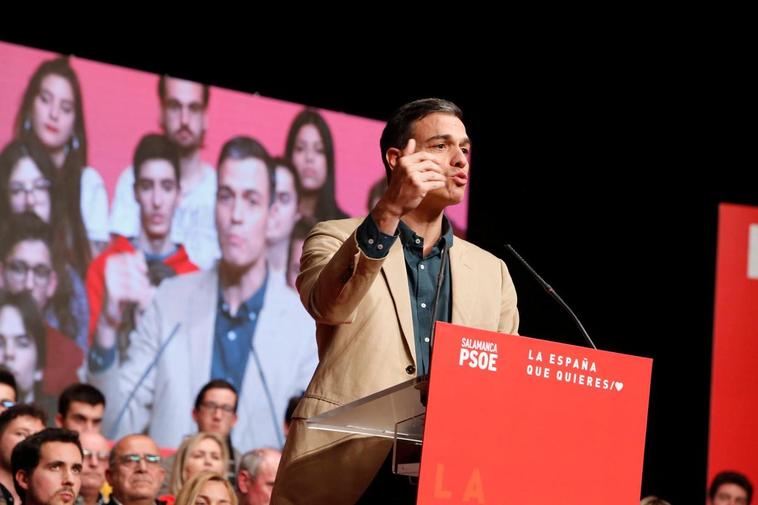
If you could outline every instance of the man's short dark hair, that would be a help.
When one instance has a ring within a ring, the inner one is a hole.
[[[271,161],[271,165],[274,172],[274,177],[275,179],[276,170],[279,166],[285,169],[292,175],[296,196],[296,203],[300,201],[302,190],[302,185],[299,173],[292,162],[288,159],[284,157],[274,157]]]
[[[719,487],[725,484],[734,484],[744,489],[747,495],[747,503],[748,505],[752,502],[753,486],[745,475],[739,472],[733,471],[726,471],[718,473],[713,479],[709,491],[709,497],[712,502],[715,498]]]
[[[52,264],[53,256],[53,237],[51,227],[38,216],[32,212],[28,211],[10,216],[4,226],[4,232],[0,241],[0,262],[4,262],[7,258],[8,254],[20,243],[26,241],[40,241],[44,243],[48,249]]]
[[[251,158],[261,160],[265,164],[267,171],[269,186],[269,205],[272,205],[275,200],[275,168],[272,164],[272,159],[263,145],[255,139],[245,136],[237,136],[229,140],[223,145],[218,159],[217,170],[220,169],[222,163],[227,159],[240,160]]]
[[[18,397],[18,392],[16,380],[14,375],[4,366],[0,366],[0,384],[4,384],[8,386],[13,389],[14,393],[14,402]]]
[[[158,86],[158,93],[161,103],[165,102],[166,96],[166,79],[169,78],[182,79],[165,75],[161,75],[159,79]],[[198,83],[203,87],[203,107],[207,108],[209,102],[210,90],[208,84]]]
[[[204,399],[206,392],[212,389],[226,389],[232,391],[235,395],[234,410],[236,414],[239,396],[237,391],[233,385],[227,381],[222,379],[216,379],[209,382],[203,386],[197,395],[195,400],[194,409],[199,411],[200,406]]]
[[[385,157],[387,150],[392,147],[402,149],[412,136],[415,122],[433,113],[443,113],[453,115],[463,121],[463,114],[460,108],[452,102],[437,98],[427,98],[418,100],[405,104],[395,111],[388,121],[382,133],[380,141],[381,155],[389,181],[391,170]]]
[[[135,185],[139,179],[142,166],[147,160],[164,160],[169,162],[172,166],[177,186],[180,186],[180,158],[179,149],[177,145],[169,140],[166,136],[158,134],[147,134],[141,138],[135,150],[133,161],[133,168]]]
[[[105,406],[106,402],[105,397],[101,391],[92,385],[83,383],[74,383],[66,388],[60,395],[58,403],[58,413],[65,418],[67,414],[72,402],[79,402],[94,406],[101,405]]]
[[[83,456],[82,448],[79,439],[78,433],[73,431],[61,428],[47,428],[31,435],[20,442],[13,448],[11,459],[12,474],[14,479],[14,486],[17,493],[21,499],[21,503],[25,503],[26,490],[21,487],[16,479],[16,475],[20,470],[24,470],[29,478],[39,463],[41,448],[43,444],[50,442],[60,442],[74,444]]]
[[[287,407],[285,413],[285,423],[290,424],[293,416],[294,412],[303,396],[304,396],[304,392],[300,392],[302,393],[289,399]]]
[[[38,419],[44,426],[48,422],[45,414],[38,406],[31,404],[18,404],[0,413],[0,438],[2,437],[9,424],[15,419],[19,417],[30,417]]]

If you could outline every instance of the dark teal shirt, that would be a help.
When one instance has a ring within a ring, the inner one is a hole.
[[[410,297],[416,353],[417,375],[425,375],[429,369],[431,328],[436,320],[449,322],[451,318],[451,294],[450,263],[446,260],[446,268],[436,309],[436,318],[432,314],[432,307],[436,291],[437,279],[442,262],[442,248],[449,250],[453,242],[452,228],[447,218],[443,216],[442,235],[427,256],[423,257],[424,239],[415,234],[402,220],[393,236],[387,235],[380,231],[370,214],[357,229],[356,236],[358,246],[369,258],[380,259],[385,257],[394,243],[399,237],[403,246]]]
[[[242,382],[253,342],[257,321],[264,304],[268,275],[268,271],[260,288],[238,308],[236,314],[232,315],[228,303],[223,299],[220,281],[215,324],[213,351],[211,362],[211,379],[224,379],[233,385],[239,395],[242,387]]]

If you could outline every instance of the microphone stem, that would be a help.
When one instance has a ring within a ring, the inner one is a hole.
[[[597,350],[597,348],[582,324],[579,319],[568,305],[546,281],[520,256],[510,244],[506,244],[505,247],[511,252],[513,256],[517,258],[536,279],[547,293],[557,301],[569,314],[579,329],[587,343],[594,349]]]

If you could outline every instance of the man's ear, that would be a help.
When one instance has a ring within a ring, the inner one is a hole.
[[[26,470],[21,469],[16,472],[15,477],[16,482],[18,482],[19,486],[23,489],[29,491],[29,477]]]
[[[246,494],[249,492],[249,480],[250,476],[246,470],[240,469],[237,474],[237,485],[241,493]]]
[[[60,413],[56,413],[55,418],[55,423],[56,427],[61,428],[63,427],[63,417]]]
[[[57,273],[54,268],[51,273],[47,288],[46,293],[48,300],[53,297],[57,289],[58,282]],[[41,306],[40,310],[45,310]]]
[[[397,148],[392,147],[386,150],[385,159],[387,163],[391,170],[394,170],[397,164],[398,159],[402,156],[402,151]]]

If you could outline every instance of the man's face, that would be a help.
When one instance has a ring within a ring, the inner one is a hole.
[[[105,481],[105,473],[108,463],[109,448],[107,440],[100,434],[95,432],[80,433],[80,441],[84,452],[83,469],[81,475],[81,493],[90,496],[96,496]]]
[[[424,151],[431,154],[437,161],[447,179],[444,187],[429,192],[422,203],[443,207],[462,202],[468,180],[470,144],[465,127],[459,118],[453,115],[442,113],[432,113],[415,122],[412,136],[416,141],[416,151]]]
[[[80,433],[100,433],[102,420],[104,411],[104,404],[91,405],[87,403],[78,401],[70,402],[68,410],[64,416],[56,415],[56,423],[61,427]]]
[[[262,463],[261,463],[256,476],[252,477],[246,470],[240,470],[240,489],[245,488],[242,494],[243,500],[243,505],[269,505],[279,463],[281,456],[277,453],[268,453]]]
[[[9,471],[11,470],[11,456],[13,448],[21,441],[31,435],[44,429],[43,423],[38,418],[27,416],[19,416],[14,419],[7,425],[5,430],[0,437],[0,455],[2,466]]]
[[[712,504],[715,505],[747,505],[747,494],[746,490],[737,484],[729,483],[719,486],[715,494]]]
[[[267,233],[267,239],[269,243],[276,243],[288,240],[294,226],[301,216],[298,207],[298,197],[295,185],[295,180],[293,174],[286,168],[281,166],[276,168],[275,175],[275,198],[270,217]]]
[[[18,388],[25,393],[32,391],[35,381],[39,378],[41,366],[39,362],[39,351],[34,336],[28,333],[23,320],[22,315],[18,308],[12,305],[5,305],[0,310],[0,364],[4,365],[16,378]]]
[[[236,399],[236,395],[233,391],[223,388],[214,388],[206,391],[198,409],[194,410],[192,414],[194,419],[198,426],[198,431],[215,433],[219,435],[223,438],[227,437],[237,420],[237,416],[234,410]]]
[[[266,248],[265,243],[267,223],[269,215],[270,189],[266,164],[258,158],[248,158],[241,160],[225,159],[219,168],[217,199],[215,208],[216,222],[223,263],[235,270],[245,270],[251,267],[259,260],[265,261]]]
[[[11,250],[3,262],[2,271],[5,288],[12,293],[17,293],[23,291],[29,292],[35,301],[39,309],[43,311],[49,300],[54,294],[57,287],[57,276],[53,269],[50,252],[46,244],[39,240],[30,240],[20,242]]]
[[[139,205],[142,230],[149,239],[161,239],[167,237],[170,233],[173,216],[179,201],[180,195],[178,183],[173,166],[168,160],[160,159],[149,159],[142,163],[140,168],[139,177],[135,182],[134,187],[135,197]]]
[[[165,134],[185,152],[189,152],[201,148],[207,123],[206,109],[203,100],[203,86],[199,83],[173,78],[165,78],[165,98],[162,104],[161,116],[162,124]]]
[[[38,465],[31,471],[31,475],[27,475],[25,471],[21,470],[15,475],[20,486],[26,490],[26,496],[25,505],[60,505],[73,504],[79,493],[81,485],[82,457],[78,447],[74,443],[52,441],[41,444],[40,453],[40,459]]]
[[[114,466],[106,469],[106,478],[113,488],[114,496],[121,502],[136,500],[152,500],[156,497],[165,477],[165,472],[159,461],[147,461],[159,455],[158,447],[149,437],[142,435],[133,435],[124,438],[116,444],[113,449],[116,453]],[[132,461],[138,457],[139,461]]]

